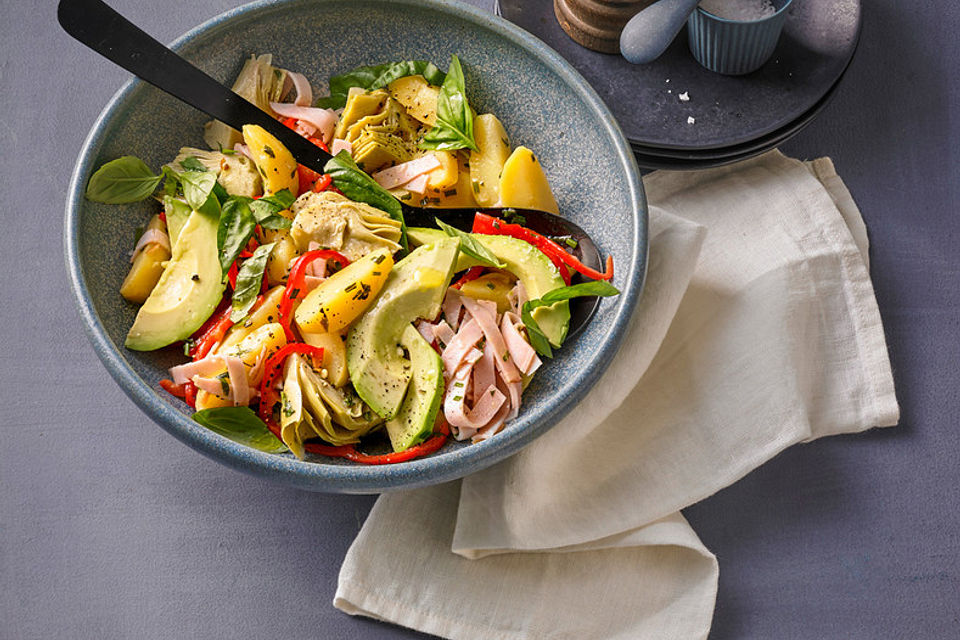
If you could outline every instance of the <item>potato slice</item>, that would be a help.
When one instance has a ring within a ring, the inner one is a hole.
[[[431,191],[441,191],[448,190],[456,186],[460,175],[460,166],[456,152],[444,151],[433,151],[434,154],[440,163],[440,166],[428,172],[427,189]]]
[[[297,325],[303,332],[314,333],[337,332],[347,327],[372,304],[387,278],[394,263],[391,252],[387,249],[377,249],[329,277],[307,295],[296,310],[294,314]]]
[[[409,115],[421,122],[433,127],[436,123],[436,109],[439,91],[438,87],[428,84],[422,75],[415,75],[400,78],[389,84],[388,89],[393,98],[403,105]]]
[[[284,291],[284,286],[275,286],[267,292],[261,305],[251,313],[248,318],[241,323],[233,325],[227,333],[217,351],[221,351],[239,343],[250,334],[264,325],[278,321],[278,307]]]
[[[458,164],[457,180],[455,184],[442,190],[427,190],[422,201],[423,205],[427,207],[442,208],[472,207],[476,205],[472,188],[469,168],[466,163],[465,154],[454,153]]]
[[[291,261],[299,255],[295,242],[287,229],[273,230],[262,230],[260,240],[261,244],[275,243],[267,259],[265,270],[268,285],[275,286],[285,282],[289,273]],[[281,212],[284,216],[289,212]]]
[[[515,149],[505,163],[500,178],[500,201],[502,206],[537,209],[558,214],[559,209],[543,170],[536,157],[528,148],[521,146]]]
[[[324,350],[320,373],[321,377],[335,387],[342,387],[348,380],[348,371],[346,361],[346,349],[342,333],[303,333],[304,342],[310,345]]]
[[[479,206],[492,206],[498,202],[500,194],[500,176],[504,166],[511,153],[506,131],[500,121],[493,114],[481,114],[474,119],[474,135],[479,151],[470,151],[470,171],[474,198]]]
[[[299,180],[298,182],[297,162],[289,151],[274,136],[258,125],[244,125],[243,130],[244,143],[248,146],[251,155],[263,180],[264,193],[269,195],[287,188],[294,196],[298,193]]]
[[[170,249],[158,243],[152,242],[146,245],[136,257],[120,288],[120,294],[129,301],[138,304],[143,304],[149,296],[159,280],[164,270],[164,263],[171,258]],[[166,226],[158,215],[153,215],[148,224],[147,229],[155,229],[166,233]]]
[[[475,299],[494,301],[497,305],[497,313],[503,313],[511,308],[509,295],[516,283],[516,278],[506,273],[498,272],[491,272],[464,283],[461,288],[462,295]]]

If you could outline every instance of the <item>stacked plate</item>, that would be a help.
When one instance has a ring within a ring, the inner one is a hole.
[[[561,29],[554,16],[552,0],[498,0],[498,14],[537,36],[573,64],[607,102],[634,148],[639,165],[644,168],[691,169],[722,165],[748,158],[778,146],[808,125],[829,101],[847,69],[857,47],[861,26],[860,0],[794,0],[778,46],[770,60],[758,71],[742,76],[722,76],[700,66],[689,52],[685,29],[659,60],[647,65],[632,65],[620,56],[594,52],[577,44]]]

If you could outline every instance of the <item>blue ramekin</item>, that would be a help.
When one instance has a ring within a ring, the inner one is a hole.
[[[711,71],[727,75],[743,75],[757,70],[769,59],[777,45],[792,0],[772,0],[777,11],[773,14],[757,21],[738,21],[721,18],[710,13],[699,7],[692,12],[688,20],[689,48],[699,63]]]

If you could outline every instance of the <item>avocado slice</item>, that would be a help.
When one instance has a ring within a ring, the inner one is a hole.
[[[412,375],[411,362],[404,357],[400,339],[408,326],[418,318],[434,318],[439,314],[442,301],[453,273],[459,251],[459,240],[445,235],[432,242],[419,247],[397,263],[391,271],[373,306],[350,329],[347,339],[347,366],[356,392],[376,414],[386,419],[394,418],[398,413]]]
[[[565,286],[564,282],[556,268],[547,256],[531,244],[519,239],[507,236],[472,234],[475,239],[482,244],[506,265],[505,269],[516,276],[522,283],[529,299],[539,298],[549,291]],[[543,333],[554,347],[560,347],[565,339],[568,331],[570,314],[568,302],[562,301],[548,307],[541,307],[534,310],[532,314]],[[407,231],[410,244],[414,246],[436,241],[436,239],[446,236],[445,232],[437,229],[409,227]],[[462,271],[482,264],[466,254],[460,253],[454,272]]]
[[[222,277],[217,246],[218,219],[193,210],[180,232],[173,247],[172,256],[157,284],[139,311],[125,341],[126,348],[139,351],[155,350],[189,337],[209,318],[221,300],[225,287]]]
[[[403,451],[424,440],[432,431],[440,406],[444,391],[443,364],[441,357],[426,341],[415,327],[410,323],[401,336],[400,343],[409,353],[411,363],[412,375],[407,391],[397,415],[386,423],[386,429],[395,452]]]

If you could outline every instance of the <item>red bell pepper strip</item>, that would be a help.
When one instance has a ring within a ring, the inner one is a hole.
[[[224,299],[219,308],[194,335],[194,344],[190,351],[190,355],[194,361],[204,359],[216,343],[220,342],[233,323],[230,319],[232,308],[229,300]]]
[[[338,261],[342,269],[349,265],[350,261],[337,251],[320,249],[322,250],[309,251],[296,259],[287,278],[286,288],[279,304],[279,322],[283,326],[286,337],[289,342],[296,342],[296,337],[291,326],[290,315],[294,301],[298,299],[304,287],[306,270],[308,265],[317,259],[332,259]]]
[[[485,267],[477,266],[467,270],[461,278],[456,281],[451,287],[459,290],[466,283],[480,277],[485,272]]]
[[[263,377],[260,387],[260,395],[259,416],[270,426],[272,422],[272,409],[274,404],[278,399],[278,395],[273,387],[281,372],[283,363],[290,354],[295,353],[304,354],[316,358],[318,363],[323,358],[324,349],[301,343],[292,343],[284,346],[271,356],[265,363]],[[274,434],[279,437],[279,426]]]
[[[538,248],[556,264],[561,263],[589,278],[597,280],[610,280],[613,276],[613,256],[607,256],[604,272],[599,272],[584,265],[552,240],[538,233],[517,224],[507,223],[497,218],[478,212],[476,212],[472,232],[481,234],[498,235],[506,235],[526,241]]]
[[[234,261],[228,270],[227,276],[229,284],[232,290],[236,290],[236,282],[238,275],[238,266],[237,261]]]
[[[195,409],[196,405],[197,389],[194,383],[192,381],[190,382],[184,383],[185,391],[184,402],[190,407]]]
[[[163,379],[159,381],[160,387],[172,395],[179,398],[185,398],[186,392],[186,387],[188,383],[178,384],[173,383],[173,381],[169,379]]]
[[[323,174],[319,180],[315,183],[313,187],[313,191],[318,193],[326,190],[330,188],[332,184],[332,174]]]

